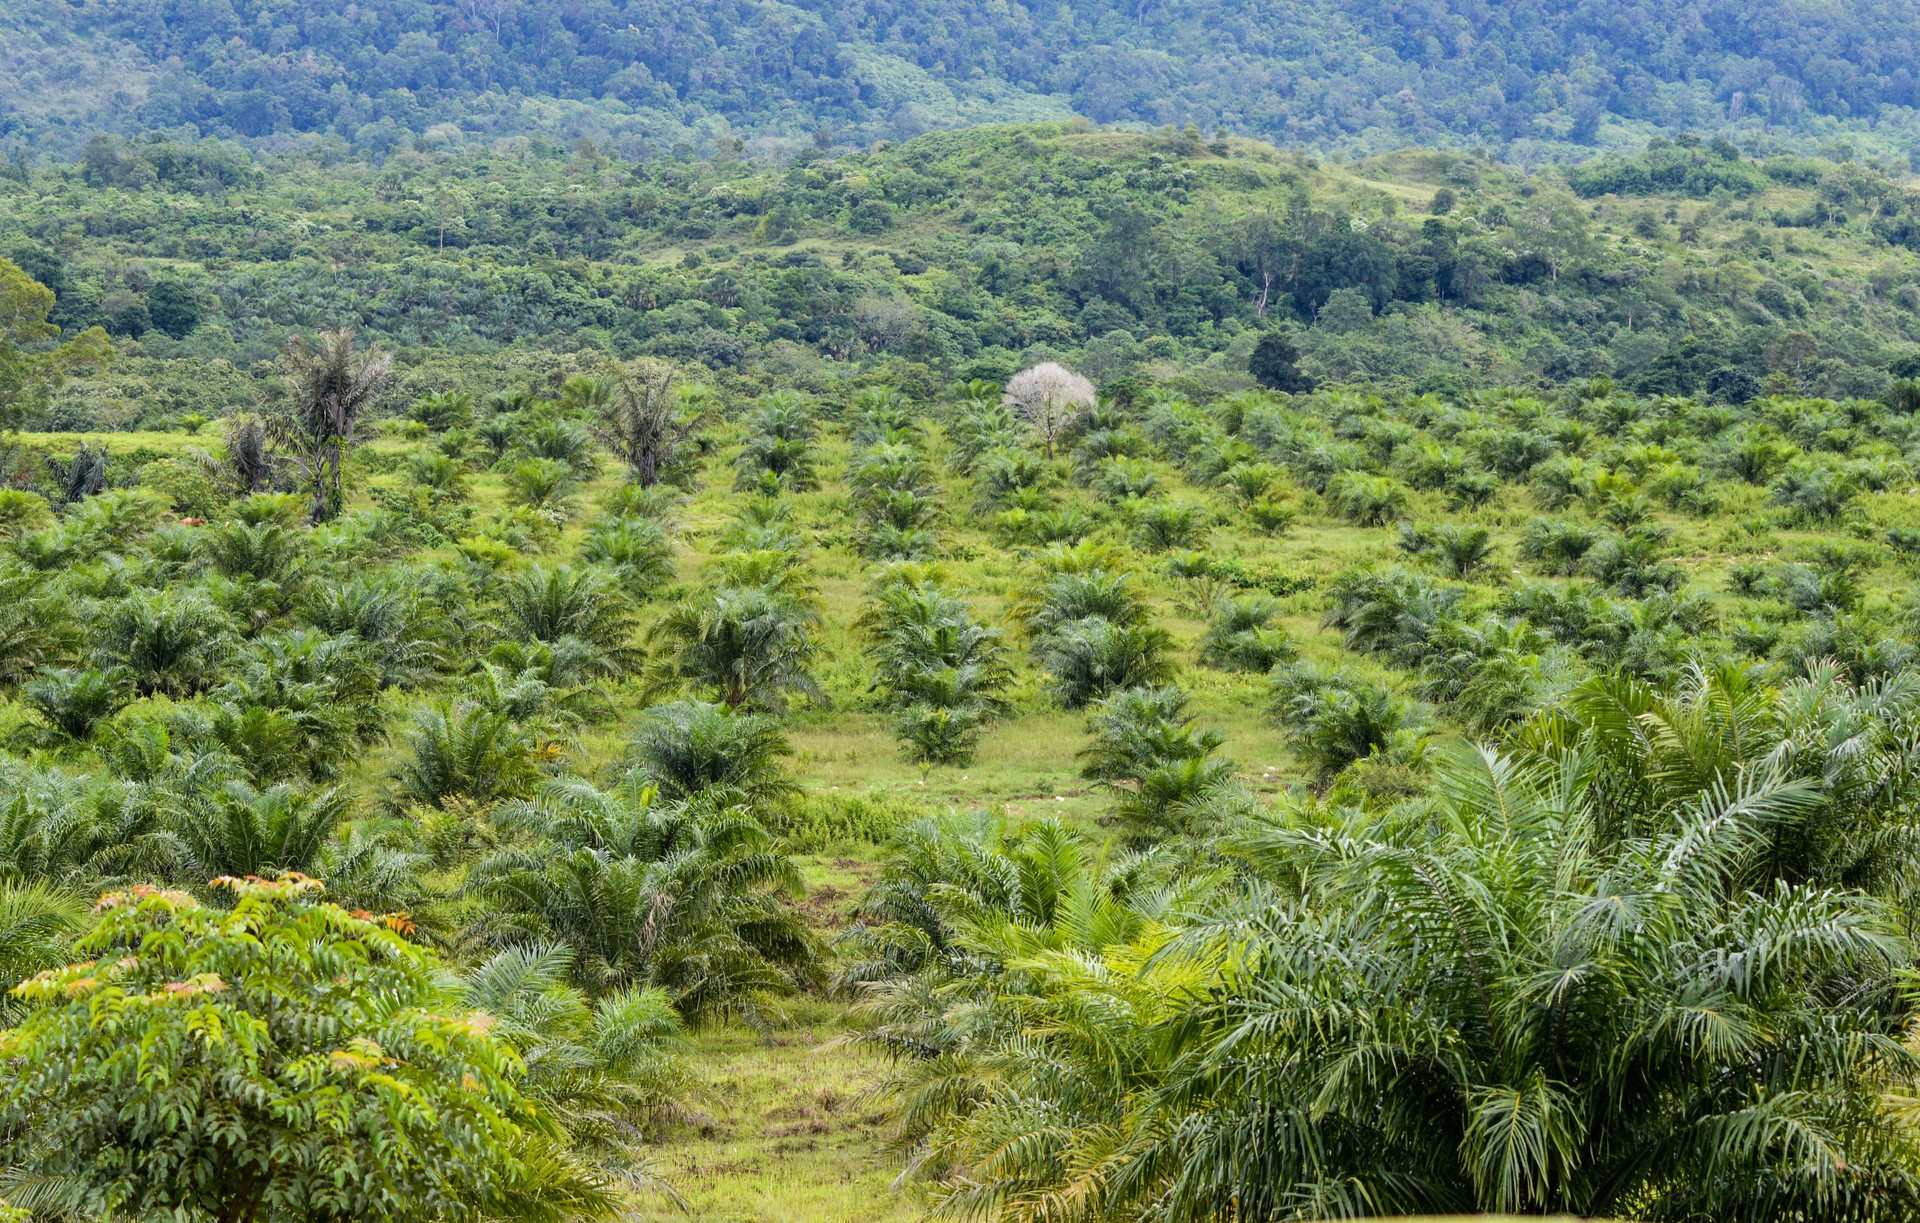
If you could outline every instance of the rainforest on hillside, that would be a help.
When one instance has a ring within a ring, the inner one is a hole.
[[[1101,123],[1194,125],[1287,144],[1373,153],[1409,146],[1525,145],[1530,154],[1569,158],[1667,133],[1706,129],[1808,147],[1858,141],[1903,161],[1920,145],[1919,12],[1897,1],[1539,0],[1492,4],[1460,0],[1024,0],[733,0],[685,5],[645,0],[59,0],[0,13],[0,147],[31,152],[80,146],[96,131],[189,133],[288,146],[322,141],[378,154],[417,138],[546,136],[617,144],[627,156],[837,147],[975,123],[1085,118]]]
[[[1663,1221],[1908,1220],[1920,1212],[1920,190],[1911,170],[1914,15],[1894,5],[1290,4],[900,3],[66,0],[0,14],[0,804],[0,1223],[665,1223],[1188,1223],[1484,1215]]]

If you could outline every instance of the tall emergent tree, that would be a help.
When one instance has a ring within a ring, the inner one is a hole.
[[[641,358],[624,367],[610,393],[593,396],[596,435],[628,467],[631,480],[643,487],[652,487],[665,477],[679,449],[704,418],[704,388],[682,383],[677,368],[657,359]]]
[[[605,1217],[616,1205],[612,1189],[572,1153],[570,1135],[528,1095],[525,1062],[492,1031],[491,1016],[463,1012],[440,963],[381,920],[357,916],[320,900],[318,882],[293,874],[275,882],[221,880],[237,897],[231,909],[205,907],[183,893],[142,886],[101,899],[98,925],[77,944],[87,961],[39,974],[13,991],[29,1008],[19,1026],[0,1032],[0,1184],[15,1202],[55,1217],[179,1218],[235,1223],[298,1218],[316,1223]]]
[[[275,478],[276,456],[273,452],[273,441],[267,422],[256,413],[230,415],[224,423],[224,461],[208,463],[214,473],[241,495],[251,495],[271,488]]]
[[[311,484],[312,520],[319,523],[337,514],[344,504],[343,467],[363,414],[388,383],[392,372],[391,358],[374,347],[356,353],[352,331],[345,329],[322,333],[317,344],[299,338],[290,343],[287,356],[293,396],[278,426]]]

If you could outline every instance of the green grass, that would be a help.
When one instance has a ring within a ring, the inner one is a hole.
[[[764,1039],[740,1028],[719,1028],[697,1035],[695,1064],[708,1096],[707,1117],[676,1125],[654,1148],[656,1168],[688,1202],[685,1213],[661,1197],[650,1198],[632,1217],[645,1223],[691,1220],[704,1223],[894,1223],[921,1218],[925,1202],[915,1184],[894,1188],[900,1161],[886,1146],[889,1130],[879,1107],[864,1095],[881,1063],[871,1056],[834,1041],[846,1031],[837,1007],[799,1006],[788,1026]]]
[[[137,455],[149,459],[160,457],[179,458],[198,450],[217,450],[221,441],[217,428],[207,427],[194,434],[178,431],[161,431],[155,430],[123,432],[96,431],[80,432],[20,432],[12,435],[23,448],[61,456],[69,455],[82,443],[107,449],[112,459],[123,459]]]

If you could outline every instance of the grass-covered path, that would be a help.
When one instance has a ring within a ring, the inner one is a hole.
[[[735,1025],[700,1033],[694,1067],[708,1094],[709,1121],[673,1127],[653,1148],[656,1170],[685,1197],[690,1210],[683,1212],[662,1196],[635,1217],[648,1223],[694,1220],[700,1223],[901,1223],[921,1217],[924,1202],[915,1187],[893,1189],[901,1159],[886,1148],[889,1127],[881,1110],[862,1095],[881,1066],[872,1055],[834,1040],[844,1033],[841,1010],[827,1004],[799,1004],[787,1025],[766,1039]]]

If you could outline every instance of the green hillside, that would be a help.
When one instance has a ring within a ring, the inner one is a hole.
[[[391,0],[374,6],[337,0],[64,0],[0,13],[0,141],[29,154],[76,150],[98,130],[231,136],[272,146],[343,143],[378,154],[420,137],[488,139],[535,134],[616,144],[627,155],[719,152],[743,142],[762,151],[845,146],[967,124],[1085,116],[1099,123],[1174,124],[1304,146],[1371,153],[1406,145],[1488,146],[1563,159],[1659,133],[1702,129],[1805,149],[1848,138],[1905,159],[1919,134],[1913,57],[1920,17],[1892,0],[1790,1],[1758,6],[1731,0],[1545,0],[1487,5],[1454,0],[1224,0],[1204,5],[1094,0],[732,0],[708,5],[612,0],[537,5],[506,0]]]
[[[380,165],[305,156],[255,158],[218,144],[103,143],[76,165],[38,167],[0,181],[0,245],[58,293],[54,319],[71,330],[100,323],[131,357],[66,422],[104,411],[126,424],[189,410],[166,371],[191,361],[198,412],[258,395],[254,371],[296,333],[349,324],[394,345],[407,368],[455,357],[430,376],[475,386],[534,352],[658,356],[705,365],[722,378],[823,390],[870,376],[926,392],[969,377],[1000,379],[1033,360],[1066,356],[1106,384],[1173,377],[1210,392],[1245,387],[1249,352],[1269,330],[1289,336],[1318,380],[1443,390],[1608,378],[1636,392],[1740,400],[1761,392],[1875,394],[1920,352],[1920,228],[1911,187],[1869,164],[1738,157],[1726,144],[1693,142],[1530,176],[1463,153],[1405,152],[1339,165],[1250,143],[1041,126],[926,136],[878,151],[766,170],[746,163],[629,163],[533,143],[495,153],[400,153]]]

